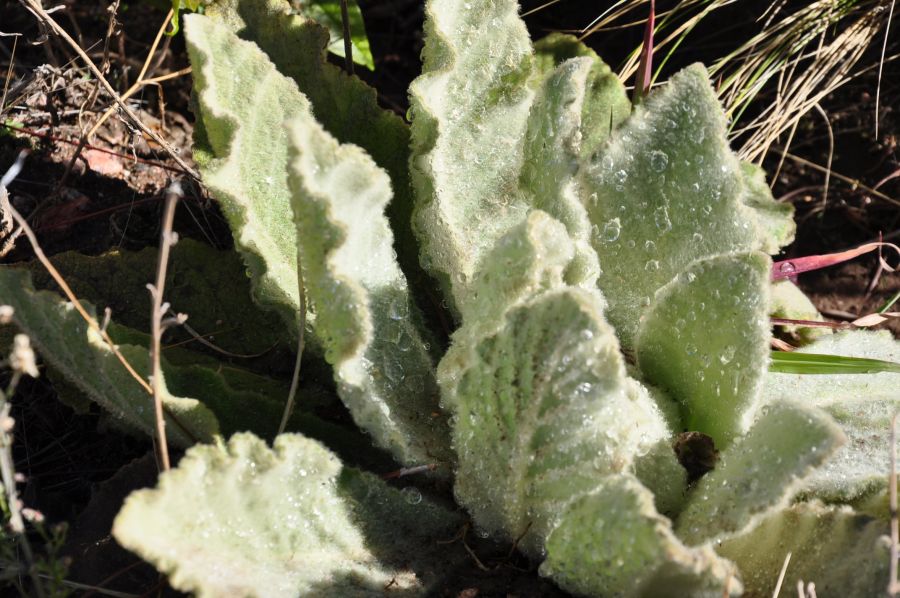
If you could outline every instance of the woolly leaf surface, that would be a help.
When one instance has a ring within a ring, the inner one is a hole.
[[[161,474],[158,486],[130,494],[112,526],[116,540],[165,572],[174,588],[204,596],[381,596],[388,585],[411,595],[424,594],[428,586],[460,557],[434,541],[453,533],[460,523],[459,517],[418,496],[418,502],[406,500],[401,492],[372,475],[343,467],[336,457],[318,443],[298,435],[286,434],[276,438],[273,449],[251,434],[237,434],[226,444],[199,446],[190,449],[174,470]]]
[[[754,526],[767,515],[786,506],[808,475],[830,457],[847,439],[829,416],[820,410],[784,401],[767,407],[747,433],[723,452],[715,468],[699,480],[677,522],[677,533],[688,544],[719,540]]]
[[[339,392],[358,425],[371,434],[376,445],[390,450],[402,464],[450,462],[449,431],[445,418],[441,417],[434,368],[414,316],[408,286],[394,256],[391,232],[383,211],[391,197],[390,178],[359,147],[339,143],[309,117],[290,122],[292,149],[290,184],[306,285],[317,319],[314,328],[324,344],[328,361],[333,364]]]
[[[717,547],[717,552],[737,563],[748,596],[772,596],[787,553],[792,553],[784,580],[782,592],[796,587],[798,582],[814,583],[818,596],[883,596],[888,583],[889,552],[888,523],[854,513],[849,507],[827,507],[817,503],[800,503],[773,515],[747,534],[725,541]]]
[[[294,80],[303,95],[308,98],[317,121],[342,143],[352,143],[365,149],[379,165],[389,173],[395,195],[387,210],[395,235],[401,266],[413,282],[418,285],[423,274],[418,264],[417,247],[411,231],[412,191],[409,176],[409,129],[400,116],[379,107],[376,90],[327,60],[325,50],[329,40],[329,33],[312,20],[292,14],[290,3],[285,0],[219,0],[207,8],[207,14],[224,24],[237,35],[258,45],[282,74]],[[284,102],[294,101],[285,96]]]
[[[585,54],[563,61],[548,73],[537,93],[529,118],[525,140],[525,154],[520,183],[534,207],[545,211],[564,223],[576,246],[576,257],[567,274],[567,281],[573,285],[593,286],[600,271],[596,254],[591,245],[591,224],[586,210],[575,188],[575,178],[582,160],[607,137],[613,123],[620,121],[630,112],[630,104],[625,95],[624,88],[609,68],[590,50],[581,50],[580,43],[565,36],[554,36],[535,47],[539,56],[545,51],[556,58],[570,54]],[[605,119],[602,125],[596,120],[600,114]]]
[[[153,398],[149,392],[131,376],[98,332],[90,328],[71,303],[64,301],[55,293],[46,291],[34,292],[28,271],[0,267],[0,302],[15,308],[14,320],[40,350],[42,357],[68,380],[114,416],[130,426],[152,435],[156,429]],[[171,442],[186,448],[197,442],[210,441],[218,432],[218,423],[214,414],[197,399],[177,397],[165,390],[162,399],[166,412],[166,431]],[[146,381],[150,363],[149,352],[144,346],[122,344],[118,349],[140,376]],[[96,318],[93,307],[83,302],[86,309]]]
[[[566,509],[561,522],[552,532],[547,542],[547,558],[540,567],[541,574],[551,577],[563,588],[578,595],[602,597],[626,596],[680,597],[687,596],[716,598],[740,593],[741,587],[732,564],[717,556],[711,547],[686,548],[672,532],[670,521],[654,511],[652,494],[631,476],[606,476],[599,484],[597,490],[574,500]]]
[[[212,158],[200,164],[204,182],[216,196],[232,229],[236,246],[243,256],[253,280],[256,300],[263,306],[277,311],[292,332],[296,333],[300,304],[297,271],[296,230],[293,224],[286,170],[288,158],[288,138],[283,123],[291,117],[311,114],[311,106],[292,80],[281,74],[256,44],[242,40],[225,25],[207,16],[194,14],[185,16],[185,37],[193,70],[194,90]]]
[[[806,491],[825,500],[847,502],[886,486],[887,474],[890,470],[889,434],[891,417],[900,409],[900,373],[875,373],[840,375],[805,375],[768,373],[762,393],[766,401],[774,403],[790,399],[821,408],[830,414],[847,435],[849,441],[837,454],[812,475],[804,487]],[[801,352],[878,359],[900,363],[900,343],[887,331],[867,331],[857,330],[840,332],[823,338],[796,351]]]
[[[696,262],[659,291],[643,320],[637,342],[637,363],[649,382],[660,387],[681,404],[684,429],[702,432],[712,437],[718,447],[723,448],[746,429],[753,417],[768,358],[769,323],[768,318],[768,278],[771,261],[761,253],[725,255]]]
[[[610,305],[607,316],[626,350],[633,348],[641,316],[656,292],[695,260],[729,252],[748,250],[762,245],[762,233],[758,230],[756,214],[743,203],[744,193],[740,163],[729,148],[726,138],[725,118],[702,66],[694,65],[675,75],[666,86],[635,108],[631,118],[614,130],[608,142],[594,154],[580,176],[582,197],[594,227],[592,241],[603,271],[598,283]]]
[[[743,203],[752,209],[757,221],[757,227],[761,234],[759,248],[767,253],[774,255],[779,252],[781,248],[791,243],[794,239],[796,228],[793,205],[789,203],[779,203],[773,197],[769,186],[766,182],[764,170],[754,164],[741,161],[740,166],[744,190]]]
[[[644,453],[669,433],[656,406],[629,382],[613,331],[603,319],[601,303],[596,293],[571,287],[545,291],[507,311],[500,328],[482,337],[464,327],[439,368],[444,404],[454,418],[453,439],[459,460],[455,489],[458,501],[467,507],[479,527],[511,539],[524,535],[518,545],[531,555],[540,554],[543,542],[556,523],[566,502],[595,488],[599,476],[631,470],[635,456]]]
[[[528,82],[532,72],[532,47],[526,27],[518,15],[518,3],[512,0],[474,0],[470,2],[447,2],[431,1],[426,4],[425,42],[422,73],[410,86],[412,149],[410,167],[418,198],[413,224],[421,243],[421,260],[425,269],[441,280],[457,309],[463,303],[480,260],[499,237],[524,218],[528,208],[517,185],[524,152],[523,141],[534,93]]]

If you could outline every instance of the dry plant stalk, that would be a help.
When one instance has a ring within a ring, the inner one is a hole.
[[[183,323],[188,317],[183,314],[178,314],[173,318],[165,318],[170,304],[163,302],[163,298],[168,261],[171,248],[177,241],[177,233],[173,232],[174,216],[176,206],[183,193],[180,183],[176,180],[167,189],[158,259],[156,283],[146,285],[152,297],[151,326],[151,372],[150,376],[155,410],[158,454],[162,470],[166,471],[170,469],[170,464],[165,427],[164,407],[162,402],[163,388],[163,378],[161,364],[161,340],[164,330],[171,325]]]

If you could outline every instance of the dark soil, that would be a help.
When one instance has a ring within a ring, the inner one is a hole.
[[[0,171],[5,170],[21,147],[33,148],[25,170],[9,190],[14,205],[30,219],[48,255],[71,250],[97,255],[112,248],[137,249],[157,244],[164,186],[180,172],[174,161],[114,114],[73,164],[72,158],[83,131],[110,105],[110,98],[73,60],[73,51],[51,35],[49,43],[30,45],[42,37],[33,17],[15,2],[0,5],[0,30],[20,34],[13,59],[13,37],[0,37],[0,68],[13,68],[7,104],[14,107],[2,116],[18,130],[0,129]],[[71,527],[63,553],[69,560],[71,581],[147,595],[166,585],[152,569],[118,547],[110,535],[111,520],[130,490],[155,483],[156,470],[149,441],[103,427],[98,409],[78,414],[58,400],[46,377],[23,383],[15,398],[16,467],[28,480],[22,488],[24,503],[43,512],[51,524],[66,522]],[[876,75],[874,70],[842,88],[822,103],[835,134],[832,170],[862,184],[854,186],[832,176],[825,202],[822,172],[787,159],[773,185],[773,194],[797,206],[798,240],[784,252],[785,257],[832,252],[882,238],[896,242],[900,236],[900,112],[900,60],[887,64],[881,83],[881,117],[878,137],[874,133]],[[423,12],[421,0],[361,0],[376,66],[374,74],[361,69],[360,75],[377,89],[382,106],[403,115],[408,107],[406,88],[418,73]],[[802,275],[798,282],[825,314],[844,320],[873,312],[900,289],[900,278],[885,273],[878,276],[876,258],[867,257],[824,271]],[[165,12],[151,2],[133,2],[119,8],[117,27],[108,49],[109,79],[121,93],[134,81]],[[192,124],[189,76],[142,89],[131,101],[139,116],[190,160]],[[533,572],[523,572],[524,562],[481,555],[489,570],[480,570],[475,563],[442,592],[446,597],[563,595]],[[693,61],[713,59],[756,32],[745,1],[731,11],[704,24],[695,37],[703,42],[686,46],[667,66],[667,74]],[[190,186],[175,229],[223,250],[232,244],[228,228],[214,203],[200,186]],[[108,20],[107,2],[67,2],[54,16],[101,63]],[[580,29],[596,17],[596,4],[564,0],[525,19],[536,38],[550,31]],[[790,151],[821,166],[829,160],[828,136],[819,114],[812,112],[800,125]],[[641,39],[641,28],[633,27],[587,39],[615,67]],[[167,51],[155,67],[156,74],[173,72],[188,65],[181,37],[165,41]],[[2,260],[7,263],[31,259],[31,250],[22,242]],[[779,156],[773,152],[764,161],[767,173],[776,172]],[[863,64],[877,63],[881,43],[864,59]],[[523,1],[523,11],[541,6],[545,0]],[[900,335],[900,319],[885,325]],[[891,202],[863,189],[875,187]]]

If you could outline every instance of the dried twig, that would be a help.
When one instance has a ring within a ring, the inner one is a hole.
[[[788,552],[786,556],[782,567],[774,590],[772,594],[773,598],[778,598],[786,573],[792,554],[791,552]]]
[[[190,176],[199,181],[201,176],[190,166],[183,159],[170,144],[144,124],[111,85],[97,66],[72,37],[54,20],[47,13],[38,0],[20,0],[44,25],[50,27],[54,32],[65,40],[85,63],[94,75],[133,123],[140,130],[163,148],[181,168],[185,170]]]
[[[300,305],[297,353],[288,397],[280,424],[278,430],[278,434],[283,433],[294,410],[295,400],[299,382],[299,377],[301,365],[301,361],[305,346],[305,332],[307,317],[307,307],[302,264],[302,257],[298,246],[297,256],[298,292],[299,290]]]
[[[159,458],[163,472],[170,469],[170,462],[168,452],[163,404],[163,380],[161,364],[161,338],[166,327],[182,323],[188,318],[183,314],[178,314],[173,318],[166,318],[169,304],[163,302],[164,289],[169,255],[171,248],[177,241],[177,233],[173,232],[174,216],[176,206],[183,193],[180,183],[176,180],[167,189],[157,268],[156,283],[147,285],[152,297],[151,328],[151,382],[154,400]]]

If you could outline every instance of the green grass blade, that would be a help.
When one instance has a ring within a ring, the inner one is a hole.
[[[780,373],[807,374],[861,374],[887,372],[900,373],[900,363],[886,361],[874,359],[849,357],[834,355],[772,351],[769,372]]]

